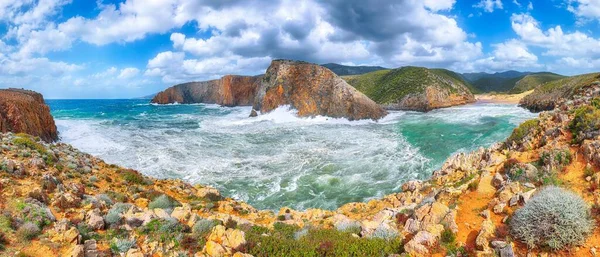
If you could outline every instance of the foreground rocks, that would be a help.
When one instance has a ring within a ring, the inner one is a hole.
[[[152,99],[151,103],[164,104],[178,103],[185,104],[198,103],[217,104],[225,106],[249,106],[253,104],[257,90],[259,86],[262,76],[243,76],[227,75],[220,79],[201,82],[191,82],[173,86],[159,93]]]
[[[267,113],[279,107],[288,105],[298,111],[298,116],[305,117],[320,115],[337,118],[346,118],[350,120],[369,119],[378,120],[388,113],[366,96],[355,89],[327,68],[318,65],[303,62],[284,60],[274,60],[267,70],[253,105],[253,109],[262,113]]]
[[[18,89],[2,89],[0,92],[0,132],[5,132],[26,133],[31,135],[38,136],[48,143],[58,139],[58,134],[56,126],[52,117],[48,106],[46,105],[42,95],[33,91]]]

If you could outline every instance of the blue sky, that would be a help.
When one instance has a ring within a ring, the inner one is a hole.
[[[272,59],[282,58],[295,59],[318,63],[336,62],[351,65],[379,65],[392,68],[408,65],[448,68],[460,72],[519,70],[524,71],[551,71],[568,75],[600,71],[600,0],[373,0],[115,0],[111,1],[71,0],[1,0],[0,5],[0,88],[12,87],[27,88],[41,92],[48,98],[127,98],[152,94],[174,84],[189,81],[215,79],[227,74],[255,75],[264,72]]]

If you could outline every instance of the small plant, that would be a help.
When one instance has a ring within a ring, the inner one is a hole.
[[[29,222],[27,222],[22,225],[17,231],[17,236],[21,239],[27,241],[31,240],[35,238],[39,235],[41,231],[39,227],[35,223]]]
[[[573,143],[579,143],[585,139],[585,134],[591,131],[600,129],[600,110],[598,107],[586,105],[579,108],[574,111],[574,117],[569,124],[569,128],[573,135]]]
[[[148,208],[151,209],[159,208],[162,209],[168,209],[173,207],[173,204],[171,200],[168,196],[163,194],[163,195],[160,196],[156,198],[151,202],[148,204]]]
[[[92,183],[96,183],[98,180],[99,179],[95,176],[90,176],[89,178],[89,182]]]
[[[8,240],[5,235],[4,233],[0,232],[0,251],[3,251],[5,249],[5,245],[8,244]]]
[[[134,239],[131,240],[127,239],[116,239],[111,242],[110,247],[111,251],[116,254],[125,253],[131,249],[136,243]]]
[[[516,238],[527,244],[530,248],[539,247],[543,248],[548,247],[553,250],[559,250],[568,247],[582,244],[593,229],[595,225],[590,213],[590,210],[585,201],[576,194],[558,187],[550,186],[543,189],[538,193],[522,208],[516,211],[510,221],[510,232]]]
[[[440,238],[442,243],[448,244],[450,243],[454,243],[456,239],[456,236],[453,231],[449,229],[445,229],[441,234],[441,236]]]
[[[121,173],[123,179],[129,183],[134,184],[144,184],[144,177],[138,172],[134,170],[128,169],[126,170],[122,170]]]
[[[468,189],[471,191],[476,191],[478,188],[479,183],[476,181],[471,182],[468,186]]]
[[[359,234],[361,231],[361,227],[359,222],[355,221],[348,220],[346,221],[339,222],[335,224],[335,229],[341,232],[348,232],[356,234]]]
[[[214,227],[219,223],[215,220],[202,219],[198,221],[197,221],[192,228],[192,232],[196,235],[202,237],[208,234],[212,229]]]
[[[390,240],[395,239],[399,237],[399,232],[390,227],[386,226],[382,224],[383,225],[379,225],[371,235],[370,237],[374,238],[378,238],[386,240]]]

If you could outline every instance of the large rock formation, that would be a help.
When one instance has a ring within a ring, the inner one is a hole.
[[[377,120],[385,116],[387,112],[366,96],[355,89],[327,68],[314,64],[285,60],[274,60],[268,69],[263,79],[252,109],[265,113],[269,112],[281,106],[288,105],[298,110],[298,115],[302,117],[321,115],[332,117],[342,117],[350,120],[369,119]]]
[[[438,69],[430,69],[419,67],[403,67],[398,69],[377,71],[356,76],[350,76],[344,77],[348,83],[387,109],[400,110],[431,111],[430,110],[475,102],[475,99],[471,91],[469,83],[465,81],[457,74],[448,70]]]
[[[164,104],[175,103],[182,103],[186,104],[193,103],[200,103],[217,104],[227,106],[248,106],[253,104],[257,89],[262,76],[241,76],[227,75],[220,79],[201,82],[193,82],[176,85],[165,90],[159,93],[152,99],[152,103]]]
[[[537,86],[533,92],[522,99],[519,104],[520,106],[528,109],[534,112],[539,112],[547,110],[552,110],[562,102],[573,97],[582,87],[592,84],[596,84],[600,83],[600,73],[592,73],[588,74],[585,74],[552,81]]]
[[[20,89],[4,89],[0,91],[0,132],[6,132],[25,133],[37,136],[47,142],[51,142],[58,139],[58,135],[56,126],[50,112],[50,108],[46,105],[42,95],[33,91]]]

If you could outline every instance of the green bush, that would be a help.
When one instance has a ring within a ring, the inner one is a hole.
[[[126,170],[121,170],[121,175],[123,179],[129,183],[134,184],[144,184],[145,180],[143,176],[138,172],[134,170],[128,169]]]
[[[162,209],[168,209],[173,207],[173,203],[170,198],[166,195],[162,195],[156,198],[148,204],[148,208],[151,209],[159,208]]]
[[[26,147],[32,150],[34,150],[41,154],[46,154],[47,152],[46,148],[42,145],[32,140],[30,136],[25,134],[17,134],[17,138],[13,139],[13,144],[17,145],[18,146]]]
[[[33,239],[37,237],[40,233],[41,231],[37,224],[31,222],[27,222],[22,225],[17,231],[17,235],[20,239],[28,241]]]
[[[533,119],[524,122],[516,128],[514,129],[512,134],[511,135],[507,140],[507,144],[511,145],[514,143],[519,144],[523,143],[522,141],[526,136],[539,128],[539,120],[535,119]]]
[[[168,218],[166,219],[155,219],[151,221],[144,226],[139,229],[140,233],[148,236],[151,240],[157,241],[163,243],[174,242],[177,246],[179,242],[183,237],[183,233],[190,229],[185,227],[177,220],[172,218]]]
[[[219,224],[219,222],[215,220],[204,219],[200,219],[202,220],[197,221],[192,228],[192,232],[196,235],[200,237],[204,237],[205,236],[212,230],[212,228]]]
[[[303,236],[296,236],[297,232],[302,231],[297,227],[280,223],[275,223],[278,224],[273,230],[269,230],[263,227],[253,227],[246,231],[247,247],[247,252],[257,257],[266,256],[306,257],[339,256],[352,256],[356,257],[367,256],[387,256],[391,254],[398,254],[402,252],[402,241],[399,237],[392,240],[387,240],[379,238],[359,238],[352,236],[352,233],[339,231],[335,229],[304,229]]]
[[[569,128],[573,135],[573,143],[579,143],[585,139],[584,134],[591,131],[600,129],[600,110],[596,107],[586,105],[578,108],[574,112],[574,117],[569,124]]]
[[[510,221],[510,231],[513,236],[519,240],[525,243],[531,248],[537,247],[544,248],[548,247],[553,250],[558,250],[584,243],[585,239],[593,230],[595,225],[590,213],[590,210],[585,201],[576,194],[558,187],[548,186],[532,197],[530,201],[522,208],[515,212]]]
[[[116,254],[125,253],[134,246],[135,246],[136,242],[135,239],[130,240],[128,239],[114,239],[110,244],[110,248],[112,252]]]

